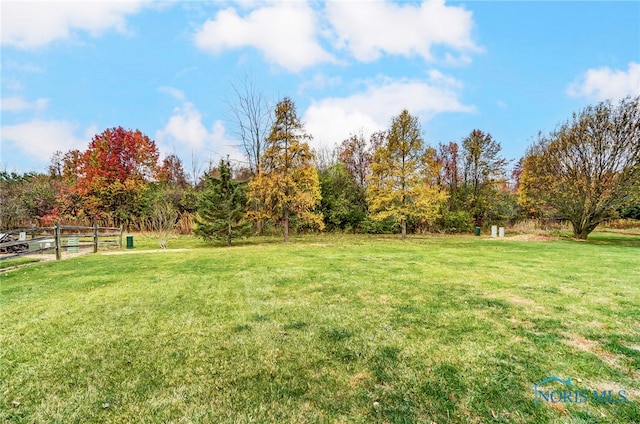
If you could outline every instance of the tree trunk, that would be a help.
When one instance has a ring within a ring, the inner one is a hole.
[[[598,224],[589,223],[589,224],[574,223],[572,222],[574,238],[580,240],[587,240],[588,235],[596,228]]]
[[[264,223],[262,218],[259,218],[257,222],[257,232],[259,236],[263,236],[264,234]],[[260,209],[258,204],[256,200],[254,203],[253,201],[253,210],[257,213],[258,213]]]
[[[578,234],[577,234],[575,238],[581,240],[586,240],[589,234],[589,232],[585,229],[584,229]]]
[[[263,236],[264,234],[264,223],[263,219],[259,219],[257,223],[257,231],[259,236]]]
[[[232,227],[231,220],[230,216],[228,220],[227,239],[227,246],[231,246],[232,238]]]
[[[402,239],[405,239],[406,237],[406,219],[404,218],[402,218],[401,223],[402,235]]]
[[[289,212],[287,208],[285,208],[284,213],[284,220],[283,224],[284,238],[285,243],[289,242]]]

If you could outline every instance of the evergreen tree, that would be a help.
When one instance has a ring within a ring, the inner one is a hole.
[[[244,220],[244,206],[246,202],[246,184],[232,180],[232,171],[229,161],[221,160],[219,166],[219,177],[214,177],[210,174],[205,175],[205,187],[200,196],[198,203],[198,216],[194,232],[205,240],[224,240],[227,245],[231,245],[232,239],[241,236],[247,235],[250,230],[250,224]]]

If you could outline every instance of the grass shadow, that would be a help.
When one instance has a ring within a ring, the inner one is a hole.
[[[611,233],[597,232],[599,233],[594,233],[589,236],[586,243],[594,245],[620,246],[623,247],[640,247],[640,236],[634,235],[615,233]]]

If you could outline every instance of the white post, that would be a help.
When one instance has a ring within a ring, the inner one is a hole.
[[[499,237],[503,238],[505,235],[505,227],[499,227]]]
[[[492,238],[496,238],[497,236],[497,228],[499,228],[495,225],[492,225],[491,228],[491,236]]]

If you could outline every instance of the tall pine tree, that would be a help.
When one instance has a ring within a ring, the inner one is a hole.
[[[289,240],[290,219],[295,216],[298,222],[309,224],[321,229],[325,227],[321,215],[313,211],[319,203],[321,196],[317,171],[313,164],[313,155],[306,141],[310,139],[297,115],[293,101],[286,97],[276,105],[275,119],[268,137],[265,141],[265,148],[258,174],[249,182],[248,199],[261,206],[258,211],[250,211],[247,215],[256,220],[270,218],[282,224],[285,243]]]

